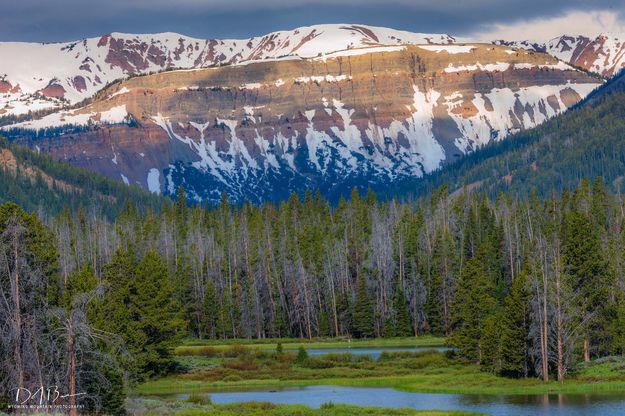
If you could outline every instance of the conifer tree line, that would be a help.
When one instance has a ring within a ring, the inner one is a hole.
[[[541,201],[535,196],[522,201],[501,193],[494,201],[483,195],[461,191],[450,194],[445,186],[414,203],[378,202],[373,192],[361,197],[355,190],[349,200],[341,199],[334,208],[318,194],[295,195],[280,204],[230,206],[225,196],[217,207],[188,206],[182,188],[177,202],[159,212],[143,211],[129,204],[113,222],[89,210],[69,211],[43,221],[10,203],[0,207],[0,280],[1,284],[0,323],[3,329],[0,394],[8,398],[8,386],[65,384],[69,373],[75,390],[100,391],[84,405],[113,411],[122,404],[126,383],[172,372],[171,348],[182,338],[377,337],[435,335],[445,336],[459,359],[479,364],[484,370],[510,377],[564,378],[577,362],[625,352],[625,200],[608,192],[600,177],[591,182],[583,180],[577,188]]]

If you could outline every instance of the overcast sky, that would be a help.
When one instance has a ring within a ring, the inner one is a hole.
[[[0,0],[0,41],[67,41],[114,32],[139,33],[152,33],[170,31],[200,38],[242,38],[319,23],[360,23],[426,33],[441,33],[490,39],[496,38],[545,40],[564,33],[594,35],[604,32],[625,32],[625,0],[349,0],[23,0]]]

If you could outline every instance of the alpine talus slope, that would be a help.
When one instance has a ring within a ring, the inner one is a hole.
[[[502,139],[510,133],[536,126],[580,100],[601,82],[544,53],[484,44],[366,46],[312,57],[288,56],[203,69],[173,71],[127,79],[104,90],[88,105],[79,109],[55,113],[39,119],[5,127],[5,134],[60,159],[162,193],[172,194],[183,184],[193,199],[216,202],[225,191],[233,201],[278,199],[314,186],[331,198],[344,193],[353,186],[381,188],[401,178],[418,177],[490,141]]]

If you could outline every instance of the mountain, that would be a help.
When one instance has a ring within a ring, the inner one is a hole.
[[[5,135],[59,159],[159,193],[172,194],[183,184],[191,199],[217,202],[225,191],[233,201],[280,199],[309,188],[318,188],[331,199],[348,192],[351,187],[382,189],[401,179],[422,176],[489,142],[538,125],[575,104],[601,82],[545,54],[489,44],[423,44],[351,48],[318,56],[316,48],[306,49],[309,57],[289,56],[200,69],[170,71],[123,80],[99,92],[87,106],[4,127]],[[370,33],[367,38],[353,27],[346,33],[359,33],[358,40],[375,38]],[[353,45],[353,39],[342,44]]]
[[[36,211],[48,215],[55,215],[67,207],[76,212],[80,206],[87,212],[113,218],[129,203],[144,211],[149,208],[153,210],[158,210],[167,203],[166,199],[151,194],[135,186],[130,187],[92,172],[55,161],[48,156],[38,154],[23,147],[12,145],[0,137],[0,204],[6,202],[15,202],[29,211]]]
[[[601,34],[595,38],[591,38],[584,36],[576,36],[564,35],[553,39],[545,43],[541,43],[526,41],[496,41],[495,44],[511,46],[524,49],[547,53],[576,67],[608,77],[615,75],[621,69],[625,67],[625,33],[608,33]]]
[[[463,189],[485,192],[494,197],[500,192],[512,192],[517,195],[526,196],[534,191],[544,197],[563,190],[575,188],[581,179],[601,176],[612,191],[622,193],[625,189],[625,69],[594,91],[584,100],[569,111],[548,121],[537,128],[514,135],[505,141],[491,144],[478,151],[465,157],[422,180],[408,180],[398,186],[388,190],[387,195],[426,195],[433,189],[446,184],[451,193]]]
[[[183,69],[200,68],[258,60],[277,59],[287,56],[307,58],[334,51],[380,45],[451,43],[455,39],[447,35],[414,33],[384,28],[360,25],[318,25],[286,31],[273,32],[264,36],[238,40],[197,39],[174,33],[166,33],[142,35],[114,33],[100,37],[65,43],[44,43],[0,42],[0,108],[0,116],[24,114],[31,111],[60,108],[87,99],[113,81],[131,76],[153,73],[175,68]]]
[[[202,68],[237,63],[288,57],[308,58],[343,50],[374,46],[388,46],[410,44],[446,44],[458,41],[450,35],[415,33],[379,27],[354,24],[335,24],[310,26],[244,39],[197,39],[175,33],[145,34],[141,35],[117,33],[65,43],[45,43],[0,42],[0,117],[11,120],[31,112],[48,112],[87,100],[112,82],[124,78],[175,69]],[[603,34],[594,39],[582,36],[562,36],[545,43],[534,43],[526,41],[496,41],[495,43],[547,53],[574,66],[610,77],[625,65],[625,34]]]

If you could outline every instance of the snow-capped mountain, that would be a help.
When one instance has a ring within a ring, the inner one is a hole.
[[[102,90],[87,106],[4,127],[4,134],[52,156],[161,193],[174,194],[180,184],[196,200],[217,201],[223,191],[234,201],[280,199],[292,192],[314,187],[331,197],[347,192],[352,186],[380,188],[406,177],[419,177],[492,140],[500,140],[511,133],[534,126],[565,110],[590,92],[600,81],[546,54],[497,45],[449,43],[454,39],[444,36],[435,44],[429,34],[416,46],[395,34],[371,34],[368,30],[330,26],[347,35],[347,39],[322,42],[326,32],[317,35],[320,45],[308,44],[310,36],[301,31],[297,43],[265,37],[243,55],[233,48],[229,55],[217,61],[201,47],[190,47],[184,61],[221,62],[233,59],[236,64],[170,71],[127,79]],[[176,61],[176,55],[165,55],[160,62]],[[142,61],[133,58],[134,68],[143,67]],[[134,49],[122,56],[135,56]],[[142,56],[152,56],[146,48]]]
[[[619,70],[625,67],[625,33],[606,33],[593,38],[583,36],[576,36],[564,35],[553,39],[545,43],[540,43],[525,41],[495,41],[496,44],[512,46],[540,52],[545,52],[576,67],[581,68],[608,77],[615,75]]]
[[[114,33],[97,38],[84,39],[76,42],[39,44],[35,43],[0,42],[0,115],[19,114],[76,103],[90,97],[113,81],[131,76],[152,73],[174,68],[187,69],[270,59],[284,59],[290,57],[308,58],[336,51],[383,45],[450,43],[455,40],[448,35],[414,33],[384,28],[359,25],[317,25],[286,31],[280,31],[254,38],[237,40],[197,39],[174,33],[165,33],[150,35],[139,35]]]

